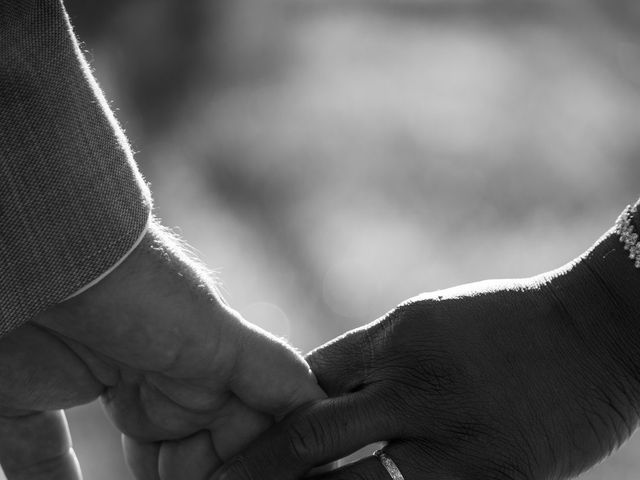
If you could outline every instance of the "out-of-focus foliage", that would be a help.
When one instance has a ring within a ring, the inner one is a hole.
[[[558,1],[466,0],[450,1],[408,0],[187,0],[68,0],[68,7],[103,85],[133,141],[143,172],[151,183],[160,217],[183,234],[210,267],[219,269],[224,295],[248,318],[306,350],[384,313],[398,302],[417,293],[484,278],[532,275],[561,265],[586,249],[614,220],[618,212],[640,194],[640,43],[637,30],[640,8],[631,0]],[[93,404],[69,412],[79,455],[90,480],[125,478],[116,433],[105,437],[98,408]],[[638,478],[638,440],[582,478]]]

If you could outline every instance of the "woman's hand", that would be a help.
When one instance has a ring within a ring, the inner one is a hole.
[[[620,252],[615,239],[609,237],[578,263],[553,274],[526,280],[484,282],[419,296],[404,303],[378,321],[351,332],[312,352],[307,359],[329,399],[318,401],[301,408],[256,441],[248,450],[227,464],[214,476],[215,480],[286,480],[300,478],[312,467],[339,458],[373,442],[388,441],[387,451],[407,480],[437,479],[442,480],[511,480],[567,478],[593,465],[631,435],[637,423],[640,392],[637,357],[640,311],[637,296],[640,274]],[[389,480],[390,476],[375,457],[371,457],[316,478],[326,480]],[[636,282],[635,297],[623,296],[622,282],[607,282],[609,273]]]
[[[324,396],[305,362],[290,348],[245,322],[221,301],[208,279],[156,226],[136,249],[118,268],[89,290],[47,311],[27,325],[0,340],[0,461],[10,480],[77,479],[81,477],[72,451],[69,433],[61,409],[82,404],[101,396],[108,414],[126,436],[125,455],[137,479],[206,479],[223,461],[238,452],[276,419],[303,403]]]

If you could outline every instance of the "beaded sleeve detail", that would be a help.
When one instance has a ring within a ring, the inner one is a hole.
[[[637,206],[627,206],[617,219],[615,226],[620,242],[624,244],[623,248],[629,252],[628,256],[633,261],[636,268],[640,269],[640,244],[639,237],[632,222],[632,218],[637,212]]]

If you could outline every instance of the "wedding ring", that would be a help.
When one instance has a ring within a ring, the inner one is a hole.
[[[403,476],[394,461],[382,450],[378,450],[373,453],[379,460],[390,476],[392,480],[405,480]]]

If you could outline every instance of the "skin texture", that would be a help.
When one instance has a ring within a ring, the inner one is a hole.
[[[10,479],[80,479],[62,409],[101,398],[110,417],[125,436],[124,446],[127,459],[138,479],[205,478],[225,459],[233,455],[273,421],[298,405],[323,395],[304,360],[288,346],[251,326],[221,300],[207,274],[184,254],[184,250],[155,226],[143,242],[113,273],[85,292],[38,316],[29,325],[0,340],[0,461]],[[63,166],[87,163],[113,173],[119,179],[129,178],[126,162],[132,161],[131,150],[92,74],[72,31],[61,0],[0,0],[0,58],[4,75],[0,75],[1,98],[6,107],[0,115],[11,128],[1,133],[3,155],[19,160],[43,154],[51,168],[39,169],[83,185],[100,197],[101,185],[93,185],[94,177]],[[37,177],[29,178],[46,197],[60,192]],[[132,197],[117,198],[119,202],[145,202],[132,192]],[[137,179],[142,198],[146,189],[141,178]],[[41,225],[56,221],[55,211]],[[96,210],[106,215],[119,215],[111,211]],[[28,197],[21,208],[31,204]]]
[[[293,349],[247,323],[221,300],[207,276],[166,233],[154,225],[139,247],[117,269],[92,288],[40,315],[35,321],[0,340],[0,461],[10,480],[63,479],[68,480],[81,478],[62,410],[100,397],[110,418],[125,435],[124,447],[127,461],[138,479],[207,478],[223,461],[238,452],[274,421],[299,405],[324,396],[305,362]]]
[[[310,403],[284,419],[216,473],[213,480],[291,480],[301,478],[315,465],[337,459],[371,443],[389,441],[385,449],[407,480],[435,479],[446,480],[488,479],[493,480],[558,479],[571,477],[596,463],[631,435],[637,424],[640,394],[637,321],[640,316],[640,271],[635,270],[611,232],[579,260],[557,271],[530,279],[481,282],[411,298],[377,321],[349,333],[313,351],[307,359],[329,398]],[[318,480],[390,480],[377,458],[370,457],[332,472],[312,477]]]

